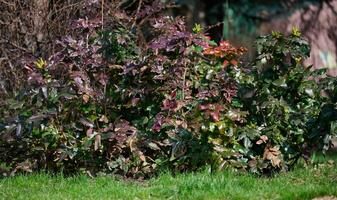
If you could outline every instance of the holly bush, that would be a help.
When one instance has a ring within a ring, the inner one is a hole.
[[[336,134],[336,121],[337,117],[334,97],[323,94],[329,91],[335,91],[335,85],[332,80],[337,79],[332,77],[324,77],[325,73],[325,69],[314,70],[311,66],[304,66],[302,61],[310,55],[310,48],[307,42],[300,37],[300,33],[295,27],[289,37],[275,31],[270,35],[261,37],[257,39],[257,50],[258,54],[251,70],[247,75],[246,80],[241,86],[238,96],[242,104],[242,109],[248,111],[247,124],[244,128],[244,132],[249,139],[258,138],[257,142],[249,143],[248,147],[255,153],[259,153],[250,163],[251,170],[270,171],[268,168],[278,168],[287,170],[293,166],[300,158],[308,159],[313,152],[320,150],[327,151],[331,145],[331,137]],[[259,164],[259,160],[264,160],[263,165]]]
[[[0,109],[0,145],[1,161],[11,167],[12,174],[18,171],[46,170],[66,173],[83,172],[92,175],[99,173],[113,173],[128,177],[148,177],[164,168],[174,171],[192,171],[208,166],[214,171],[228,168],[259,173],[287,170],[299,158],[307,158],[312,150],[328,149],[331,136],[336,133],[336,97],[327,94],[335,92],[335,79],[331,77],[318,77],[323,71],[312,71],[302,66],[301,61],[309,54],[309,46],[300,38],[296,30],[289,38],[277,33],[257,39],[258,55],[252,68],[241,67],[240,58],[247,49],[234,47],[227,41],[222,41],[218,44],[211,40],[198,24],[192,32],[188,31],[182,18],[167,17],[161,11],[167,7],[159,1],[147,3],[135,10],[116,8],[114,15],[102,28],[99,19],[80,19],[73,24],[75,36],[66,36],[58,42],[59,49],[46,60],[40,59],[25,65],[26,83],[14,98],[7,98],[4,107]]]

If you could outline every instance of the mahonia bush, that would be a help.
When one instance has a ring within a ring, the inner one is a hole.
[[[182,18],[174,18],[163,15],[166,5],[158,1],[147,3],[137,10],[116,8],[113,17],[102,26],[99,19],[81,19],[72,24],[77,37],[66,36],[58,42],[60,48],[46,60],[40,59],[24,67],[28,76],[27,83],[14,99],[7,99],[5,107],[0,109],[0,145],[1,161],[11,166],[12,175],[18,171],[50,170],[71,173],[82,171],[89,174],[112,173],[128,177],[148,177],[162,169],[177,171],[193,171],[209,165],[213,171],[229,168],[257,173],[266,173],[289,169],[298,158],[307,158],[312,150],[327,149],[332,135],[336,133],[336,97],[332,95],[321,96],[321,92],[336,94],[335,77],[315,79],[320,73],[301,66],[301,61],[309,54],[309,47],[295,31],[289,38],[277,33],[258,39],[258,55],[252,70],[241,67],[240,58],[247,49],[233,47],[228,41],[213,42],[197,24],[192,33],[188,31]]]
[[[311,153],[320,150],[327,151],[331,145],[331,137],[336,134],[336,122],[337,118],[335,97],[322,94],[329,92],[335,91],[334,77],[322,77],[325,73],[325,69],[313,70],[312,66],[304,67],[302,61],[310,55],[310,48],[306,41],[300,38],[300,33],[295,27],[290,36],[287,37],[278,32],[274,32],[270,35],[258,38],[257,43],[258,54],[256,59],[250,72],[246,74],[246,79],[241,85],[237,97],[240,101],[243,110],[248,111],[247,123],[243,128],[244,137],[248,137],[246,148],[252,151],[253,159],[249,161],[250,170],[257,171],[270,172],[272,168],[288,170],[301,158],[308,159]]]

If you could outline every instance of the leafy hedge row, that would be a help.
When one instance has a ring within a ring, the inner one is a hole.
[[[204,166],[210,166],[213,171],[231,168],[258,173],[267,173],[290,169],[299,158],[309,158],[311,151],[329,149],[331,136],[337,133],[336,78],[323,76],[324,70],[312,71],[310,67],[303,67],[301,61],[309,55],[309,45],[300,38],[300,33],[295,29],[289,38],[277,32],[257,39],[257,57],[250,67],[242,67],[239,59],[246,49],[233,47],[227,40],[216,43],[205,34],[200,26],[196,25],[192,33],[187,31],[183,19],[164,16],[157,11],[166,7],[157,1],[153,5],[144,7],[142,13],[118,12],[104,31],[96,20],[78,20],[73,27],[82,33],[76,38],[69,36],[58,42],[61,49],[46,60],[41,59],[30,65],[26,65],[24,69],[28,76],[24,86],[15,97],[6,99],[5,106],[0,108],[0,148],[1,162],[10,166],[12,172],[44,169],[69,173],[84,171],[91,174],[102,172],[119,174],[130,177],[146,177],[164,168],[179,171],[196,170]],[[149,26],[145,39],[140,24],[145,24],[144,19]],[[134,22],[128,19],[134,14],[140,18]]]

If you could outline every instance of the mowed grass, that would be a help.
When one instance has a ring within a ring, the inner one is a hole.
[[[329,196],[333,196],[337,197],[337,171],[336,158],[333,163],[329,163],[316,165],[305,168],[299,167],[288,173],[280,174],[273,178],[259,177],[245,174],[226,171],[212,174],[205,172],[182,174],[177,176],[173,176],[169,174],[163,174],[156,178],[142,182],[123,181],[108,177],[98,177],[93,179],[86,176],[78,176],[65,178],[61,176],[50,176],[46,174],[38,174],[26,176],[17,176],[0,180],[0,199],[89,199],[194,199],[282,199],[311,199],[316,197]]]

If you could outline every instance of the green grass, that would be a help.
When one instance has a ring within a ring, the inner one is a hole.
[[[328,196],[337,196],[337,173],[336,158],[335,163],[312,166],[307,168],[299,167],[291,172],[279,175],[273,178],[260,178],[250,175],[231,172],[228,171],[219,173],[211,174],[204,172],[184,174],[173,177],[172,175],[164,174],[157,178],[140,183],[128,181],[119,181],[110,177],[99,177],[94,179],[84,176],[79,176],[68,178],[60,176],[50,176],[46,174],[38,174],[27,176],[18,176],[0,180],[0,199],[89,199],[298,199],[311,199],[315,197]]]

